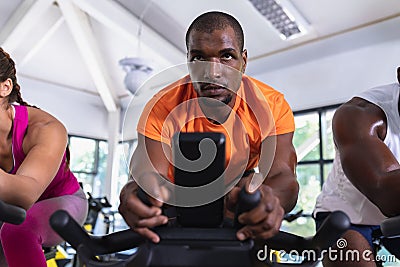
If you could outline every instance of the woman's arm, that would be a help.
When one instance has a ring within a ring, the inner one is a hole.
[[[23,149],[26,156],[15,175],[0,171],[0,195],[1,199],[7,202],[27,209],[36,202],[55,176],[60,166],[67,144],[67,132],[64,126],[55,118],[46,112],[33,108],[28,108],[29,116],[29,123],[23,143]]]

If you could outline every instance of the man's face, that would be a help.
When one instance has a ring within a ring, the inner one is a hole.
[[[189,63],[189,69],[191,78],[195,89],[199,97],[209,105],[215,106],[222,105],[228,105],[233,108],[235,94],[240,87],[242,75],[245,70],[247,59],[247,51],[240,51],[234,30],[230,27],[227,27],[223,30],[215,30],[210,33],[196,31],[192,31],[189,36],[187,59]]]

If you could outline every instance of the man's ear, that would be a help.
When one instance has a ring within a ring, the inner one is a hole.
[[[244,63],[242,67],[242,73],[245,73],[246,68],[247,64],[247,51],[245,48],[242,53],[242,56]]]
[[[13,87],[13,83],[11,79],[9,78],[5,80],[5,81],[0,83],[0,97],[2,97],[3,98],[9,96],[12,91]]]

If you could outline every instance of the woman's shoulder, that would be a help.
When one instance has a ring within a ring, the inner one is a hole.
[[[28,116],[28,127],[31,131],[33,130],[37,131],[36,130],[40,131],[42,130],[47,131],[51,130],[53,131],[57,131],[62,133],[66,132],[66,130],[63,124],[63,123],[50,113],[38,108],[27,106]]]
[[[68,134],[66,129],[62,123],[59,120],[49,113],[43,110],[33,107],[27,107],[28,117],[28,125],[25,134],[23,144],[23,149],[25,154],[29,153],[33,147],[41,147],[42,149],[61,150],[65,149],[68,139]]]

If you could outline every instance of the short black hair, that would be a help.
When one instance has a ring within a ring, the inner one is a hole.
[[[188,29],[186,33],[186,46],[188,50],[189,38],[191,31],[196,31],[208,33],[212,33],[215,30],[222,30],[226,28],[226,27],[230,27],[234,30],[239,47],[241,52],[243,51],[244,45],[244,35],[243,30],[240,24],[233,16],[223,12],[217,11],[211,11],[203,14],[197,17],[191,24]]]

